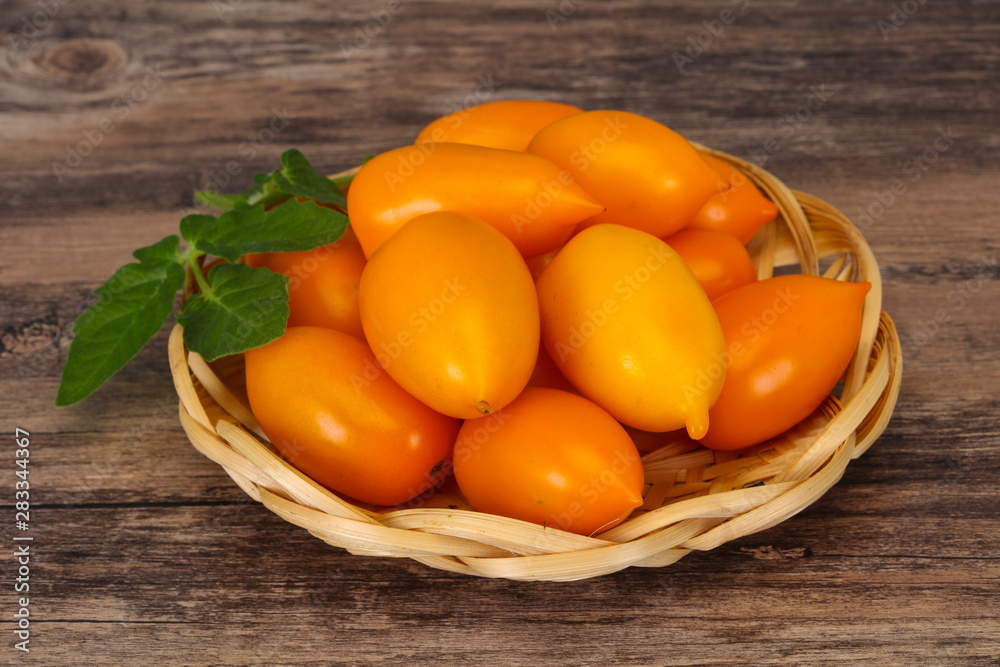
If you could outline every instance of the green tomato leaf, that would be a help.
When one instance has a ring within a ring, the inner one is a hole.
[[[183,287],[185,275],[178,257],[178,237],[171,236],[158,243],[134,252],[140,263],[125,264],[103,285],[94,292],[101,299],[83,312],[73,325],[74,336],[63,371],[56,399],[56,406],[67,406],[84,399],[127,364],[162,327],[173,310],[176,292]]]
[[[322,203],[333,204],[346,209],[346,199],[340,187],[349,183],[353,176],[332,180],[317,172],[298,149],[288,149],[281,157],[283,169],[265,173],[258,173],[253,176],[254,186],[249,187],[243,195],[228,195],[209,190],[195,192],[195,199],[200,203],[222,211],[232,210],[242,206],[275,205],[295,197],[309,198]]]
[[[273,172],[272,177],[277,191],[296,197],[304,197],[323,203],[337,204],[342,207],[346,207],[346,199],[340,188],[335,182],[323,175],[317,173],[301,152],[296,149],[291,149],[282,154],[281,159],[284,168],[280,171]]]
[[[340,212],[320,206],[311,201],[300,202],[291,199],[277,207],[265,212],[262,206],[229,211],[210,221],[200,219],[208,216],[187,216],[181,223],[182,232],[187,240],[203,252],[222,257],[233,263],[246,253],[304,251],[335,242],[341,237],[348,225],[348,218]]]
[[[184,330],[184,340],[189,350],[196,352],[208,361],[261,346],[278,338],[284,333],[289,313],[288,300],[288,277],[261,268],[255,269],[239,264],[221,264],[212,269],[207,277],[212,289],[206,294],[197,294],[188,299],[177,318]]]
[[[133,252],[133,256],[143,264],[154,264],[162,262],[175,263],[180,263],[181,261],[179,250],[179,239],[177,235],[171,235],[152,245],[138,249]]]
[[[222,211],[230,210],[240,204],[245,204],[247,201],[247,195],[222,194],[212,190],[204,190],[195,192],[195,197],[196,201],[203,205]]]
[[[194,214],[183,217],[180,223],[180,228],[181,236],[191,245],[197,247],[199,241],[204,235],[209,234],[212,227],[216,223],[216,218],[209,215],[197,214]]]

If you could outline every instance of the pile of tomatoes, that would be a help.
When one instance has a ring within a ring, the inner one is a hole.
[[[438,119],[422,131],[414,144],[377,155],[363,166],[347,190],[350,229],[339,242],[312,252],[247,256],[246,261],[290,276],[290,317],[284,337],[245,354],[247,387],[252,410],[276,449],[304,474],[347,497],[380,506],[395,506],[432,491],[451,474],[474,509],[584,534],[598,533],[619,523],[643,502],[644,480],[639,453],[624,426],[656,433],[686,429],[687,436],[717,450],[743,449],[777,436],[813,412],[839,381],[855,351],[868,283],[847,283],[814,276],[791,275],[759,280],[745,244],[778,210],[741,171],[698,151],[680,135],[648,118],[621,111],[590,111],[548,101],[508,101],[485,104]]]

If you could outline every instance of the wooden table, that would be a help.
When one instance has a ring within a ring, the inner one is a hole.
[[[3,5],[4,64],[0,70],[1,418],[9,438],[0,476],[5,518],[0,618],[3,664],[421,664],[508,665],[819,664],[994,665],[1000,658],[1000,462],[1000,285],[998,271],[1000,5],[993,3],[723,1],[699,2],[439,2],[390,0],[369,3],[230,0],[125,3],[14,0]],[[83,404],[58,410],[52,406],[74,319],[97,287],[138,248],[174,232],[196,189],[213,182],[235,192],[294,145],[330,172],[356,164],[363,156],[408,143],[426,122],[454,109],[487,100],[527,97],[639,112],[666,123],[689,138],[762,163],[792,187],[829,200],[862,226],[883,268],[886,307],[903,336],[906,365],[900,402],[886,434],[819,503],[777,527],[661,569],[636,569],[573,584],[517,583],[451,575],[408,561],[348,556],[252,503],[222,470],[192,449],[179,426],[162,333],[116,378]],[[14,428],[30,431],[30,531],[14,528]],[[15,536],[30,535],[30,594],[16,592]],[[13,648],[20,596],[30,596],[30,654]]]

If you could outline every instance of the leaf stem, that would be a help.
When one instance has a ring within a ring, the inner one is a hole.
[[[192,252],[189,250],[187,260],[187,264],[189,265],[202,294],[207,297],[211,294],[211,288],[203,274],[198,260],[204,253],[196,251]]]

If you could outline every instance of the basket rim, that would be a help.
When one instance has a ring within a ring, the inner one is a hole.
[[[439,569],[480,576],[527,580],[569,581],[603,575],[632,566],[653,567],[669,565],[693,550],[706,550],[777,524],[811,505],[839,480],[850,460],[863,454],[886,428],[898,397],[903,365],[899,339],[890,316],[881,309],[881,279],[875,257],[860,231],[837,209],[816,197],[792,190],[763,168],[721,151],[694,143],[698,150],[738,167],[779,207],[779,217],[762,228],[748,246],[761,279],[772,275],[775,267],[798,264],[803,273],[873,284],[864,304],[859,342],[838,397],[831,395],[810,418],[780,437],[740,452],[717,452],[672,441],[643,455],[643,466],[657,480],[675,478],[675,482],[655,481],[646,485],[646,503],[621,524],[594,537],[466,509],[427,505],[407,508],[377,508],[351,502],[316,483],[279,457],[269,446],[246,401],[239,380],[241,358],[210,364],[184,346],[180,324],[173,327],[168,344],[171,373],[179,399],[179,419],[193,446],[221,466],[248,495],[289,522],[305,528],[321,539],[355,554],[406,557]],[[832,261],[822,274],[820,260],[833,256]],[[357,173],[357,166],[331,177]],[[186,293],[194,288],[189,271]]]

